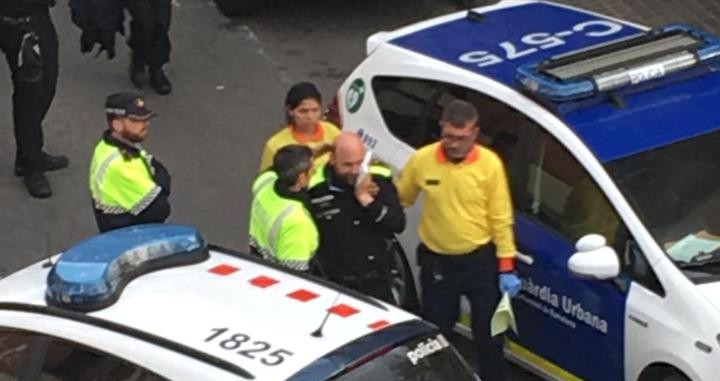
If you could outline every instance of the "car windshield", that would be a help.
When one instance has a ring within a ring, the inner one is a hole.
[[[404,344],[400,345],[372,360],[333,379],[340,381],[367,381],[390,380],[423,381],[474,381],[475,377],[465,362],[456,351],[441,334],[436,333],[431,335],[413,339]]]
[[[656,240],[677,265],[687,273],[703,277],[710,275],[720,275],[720,129],[706,134],[609,163],[607,169]]]

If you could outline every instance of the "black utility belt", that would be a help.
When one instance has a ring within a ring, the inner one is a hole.
[[[488,242],[488,243],[481,245],[470,251],[465,253],[457,254],[452,254],[442,253],[436,252],[430,249],[425,245],[421,244],[428,253],[436,256],[443,257],[456,258],[473,256],[482,255],[490,251],[494,250],[495,246],[492,242]]]

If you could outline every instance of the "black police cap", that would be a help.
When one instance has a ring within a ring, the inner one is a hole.
[[[145,101],[139,94],[130,92],[121,92],[108,96],[105,105],[106,113],[109,115],[113,115],[121,117],[125,117],[138,120],[146,120],[155,116],[156,114],[145,106]]]

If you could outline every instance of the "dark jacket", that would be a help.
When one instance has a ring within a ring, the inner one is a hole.
[[[320,245],[315,258],[316,264],[327,277],[333,280],[344,277],[357,278],[373,278],[386,276],[392,264],[392,259],[387,240],[405,229],[405,218],[404,211],[398,199],[397,192],[390,178],[373,174],[373,180],[379,186],[379,191],[372,203],[364,208],[357,200],[354,193],[354,186],[346,183],[336,176],[332,166],[326,165],[323,169],[326,180],[314,186],[309,190],[311,210],[320,234]]]
[[[34,15],[40,13],[47,13],[50,7],[54,6],[55,2],[54,0],[0,0],[0,15],[15,17],[22,17]]]
[[[153,177],[156,184],[163,189],[156,197],[151,204],[146,207],[140,214],[134,215],[130,213],[116,214],[107,214],[97,208],[93,208],[98,228],[100,232],[104,232],[115,229],[128,226],[147,223],[162,223],[169,217],[171,209],[168,199],[171,192],[171,178],[166,168],[158,160],[153,157],[151,164],[154,173]],[[139,153],[137,148],[126,144],[114,138],[108,132],[102,138],[109,144],[115,146],[122,150],[125,155],[136,157]]]

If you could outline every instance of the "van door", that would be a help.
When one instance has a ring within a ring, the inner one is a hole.
[[[529,175],[526,183],[514,185],[522,188],[516,190],[516,239],[519,251],[533,257],[534,263],[530,266],[521,266],[520,272],[523,279],[523,291],[517,296],[515,305],[518,318],[525,330],[521,331],[509,349],[554,376],[569,379],[576,377],[589,380],[619,380],[624,378],[624,321],[627,293],[627,282],[618,279],[613,282],[580,279],[570,273],[567,267],[568,258],[576,251],[574,247],[578,239],[588,234],[601,234],[618,253],[623,252],[628,235],[621,220],[601,190],[583,167],[559,141],[532,122],[527,122],[519,133],[518,141],[528,140],[521,135],[528,134],[531,140],[529,154],[521,156],[513,165],[527,168]],[[526,348],[540,357],[524,356]]]
[[[575,252],[574,245],[578,238],[591,233],[602,234],[618,252],[623,249],[628,235],[617,214],[581,164],[553,137],[522,113],[488,95],[457,85],[421,79],[390,77],[376,77],[373,81],[373,89],[386,126],[390,132],[408,148],[415,149],[440,139],[439,119],[445,105],[457,98],[472,102],[479,110],[481,132],[480,143],[494,150],[505,162],[516,212],[515,232],[518,249],[528,261],[518,261],[518,270],[523,281],[523,290],[513,302],[520,334],[510,336],[508,348],[512,355],[547,374],[559,379],[619,380],[624,378],[624,322],[627,282],[618,279],[615,283],[579,279],[568,272],[567,260]],[[411,116],[395,112],[394,102],[386,101],[398,94],[398,87],[419,86],[431,89],[421,99],[406,93],[406,99],[415,99],[417,106]],[[415,210],[408,214],[409,227],[401,240],[409,253],[413,253],[417,242]],[[392,164],[401,168],[406,159],[395,156]],[[376,95],[383,92],[394,95],[385,97]]]

